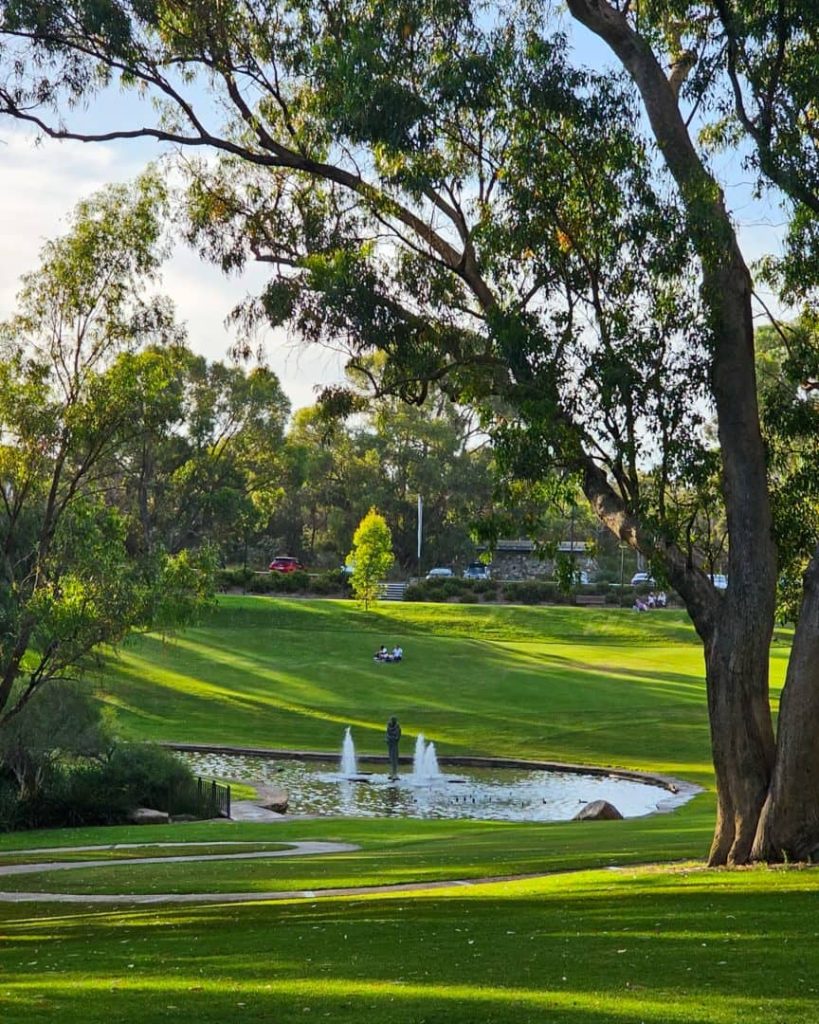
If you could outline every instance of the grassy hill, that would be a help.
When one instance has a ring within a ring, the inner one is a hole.
[[[385,604],[368,614],[345,602],[279,600],[261,597],[224,597],[218,610],[198,627],[166,642],[155,636],[136,637],[104,663],[100,683],[127,733],[141,738],[336,751],[345,726],[352,725],[359,750],[383,753],[385,721],[396,713],[405,731],[405,750],[419,730],[435,741],[440,753],[520,756],[633,767],[680,774],[706,785],[711,778],[701,648],[684,613],[664,612],[640,615],[621,609]],[[399,666],[374,663],[372,653],[382,642],[390,646],[397,640],[404,646],[405,660]],[[784,647],[774,653],[772,668],[775,685],[784,674]]]

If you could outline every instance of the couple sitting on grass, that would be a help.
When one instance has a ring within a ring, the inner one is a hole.
[[[380,662],[401,662],[403,655],[403,651],[400,645],[396,644],[392,651],[388,651],[387,647],[384,644],[374,655],[374,660]]]

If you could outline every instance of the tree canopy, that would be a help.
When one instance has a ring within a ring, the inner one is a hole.
[[[163,240],[157,203],[163,196],[157,179],[148,176],[131,188],[113,186],[78,207],[67,235],[44,246],[41,267],[23,279],[17,315],[0,328],[0,537],[3,552],[0,596],[0,722],[16,714],[50,680],[72,678],[88,654],[101,643],[118,641],[134,624],[169,624],[187,619],[209,593],[208,573],[183,553],[174,560],[157,548],[136,559],[128,552],[128,519],[114,499],[119,480],[112,470],[118,454],[133,444],[149,406],[163,410],[164,370],[141,346],[175,343],[178,335],[167,303],[145,298],[145,282],[158,268]]]

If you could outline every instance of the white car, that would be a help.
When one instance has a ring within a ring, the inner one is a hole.
[[[434,567],[427,573],[426,578],[428,580],[453,577],[454,574],[452,568],[442,567]]]
[[[634,586],[642,585],[655,586],[657,581],[647,572],[636,572],[631,580],[631,585]]]
[[[713,574],[710,578],[714,588],[720,590],[726,590],[728,586],[728,579],[726,575],[722,574]]]

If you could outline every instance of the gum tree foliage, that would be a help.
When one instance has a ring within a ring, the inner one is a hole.
[[[489,447],[475,443],[472,419],[438,393],[418,408],[387,395],[357,404],[358,414],[348,421],[327,415],[326,405],[297,411],[282,451],[282,496],[268,527],[279,549],[302,555],[311,564],[337,566],[349,549],[356,526],[373,502],[391,523],[395,558],[404,569],[417,568],[417,495],[424,497],[424,559],[432,564],[470,557],[475,547],[470,538],[470,524],[492,500],[493,466]]]
[[[241,557],[246,542],[262,528],[282,499],[281,458],[284,431],[289,405],[276,375],[262,365],[246,370],[239,366],[208,362],[182,344],[146,351],[142,357],[154,363],[166,382],[154,405],[146,405],[131,442],[118,449],[111,470],[124,476],[123,500],[132,526],[130,544],[136,551],[150,551],[160,547],[171,553],[212,545],[226,557]]]
[[[819,326],[815,315],[806,309],[801,317],[793,322],[760,328],[757,332],[757,365],[764,434],[768,451],[773,516],[780,561],[780,619],[792,622],[798,620],[803,576],[808,568],[819,536]]]
[[[461,0],[345,1],[324,6],[301,0],[226,0],[222,3],[8,0],[0,6],[8,76],[0,101],[7,112],[59,137],[112,138],[143,135],[221,154],[220,164],[188,162],[188,233],[204,254],[230,271],[252,258],[270,263],[273,277],[261,297],[242,311],[247,324],[286,324],[310,341],[346,340],[354,360],[376,348],[389,356],[382,388],[419,403],[433,380],[455,398],[480,409],[510,461],[536,478],[552,468],[579,482],[595,513],[620,539],[650,557],[684,598],[704,644],[713,752],[719,799],[712,863],[804,856],[819,844],[819,797],[808,783],[819,768],[809,748],[819,717],[811,686],[819,659],[819,563],[812,559],[776,743],[769,709],[767,665],[778,567],[755,380],[751,280],[717,180],[692,131],[692,114],[710,118],[717,144],[733,129],[747,134],[762,178],[789,190],[808,225],[811,161],[801,159],[802,120],[813,117],[809,72],[814,27],[802,4],[717,0],[710,4],[568,0],[569,12],[609,45],[625,76],[601,75],[570,65],[564,40],[538,4],[475,8]],[[114,82],[148,89],[166,104],[162,122],[81,135],[54,113]],[[731,587],[723,596],[710,587],[690,496],[708,493],[718,478],[725,505]],[[719,452],[702,443],[701,415],[711,405],[717,416]],[[652,145],[633,130],[643,109]]]
[[[351,583],[355,597],[364,604],[365,609],[377,601],[379,588],[394,562],[391,532],[384,518],[373,506],[361,521],[354,534],[352,548],[346,561],[354,567]]]
[[[118,641],[134,624],[165,626],[191,617],[206,594],[208,575],[185,551],[172,560],[157,549],[136,560],[127,551],[128,520],[115,501],[119,480],[108,471],[118,452],[131,443],[149,405],[161,403],[167,378],[163,367],[139,346],[177,341],[170,308],[162,300],[144,299],[145,286],[159,266],[163,249],[159,213],[164,193],[157,179],[148,175],[132,187],[111,187],[78,206],[66,235],[43,246],[40,268],[23,278],[16,315],[0,328],[0,725],[12,718],[50,681],[76,677],[89,653],[101,644]]]

